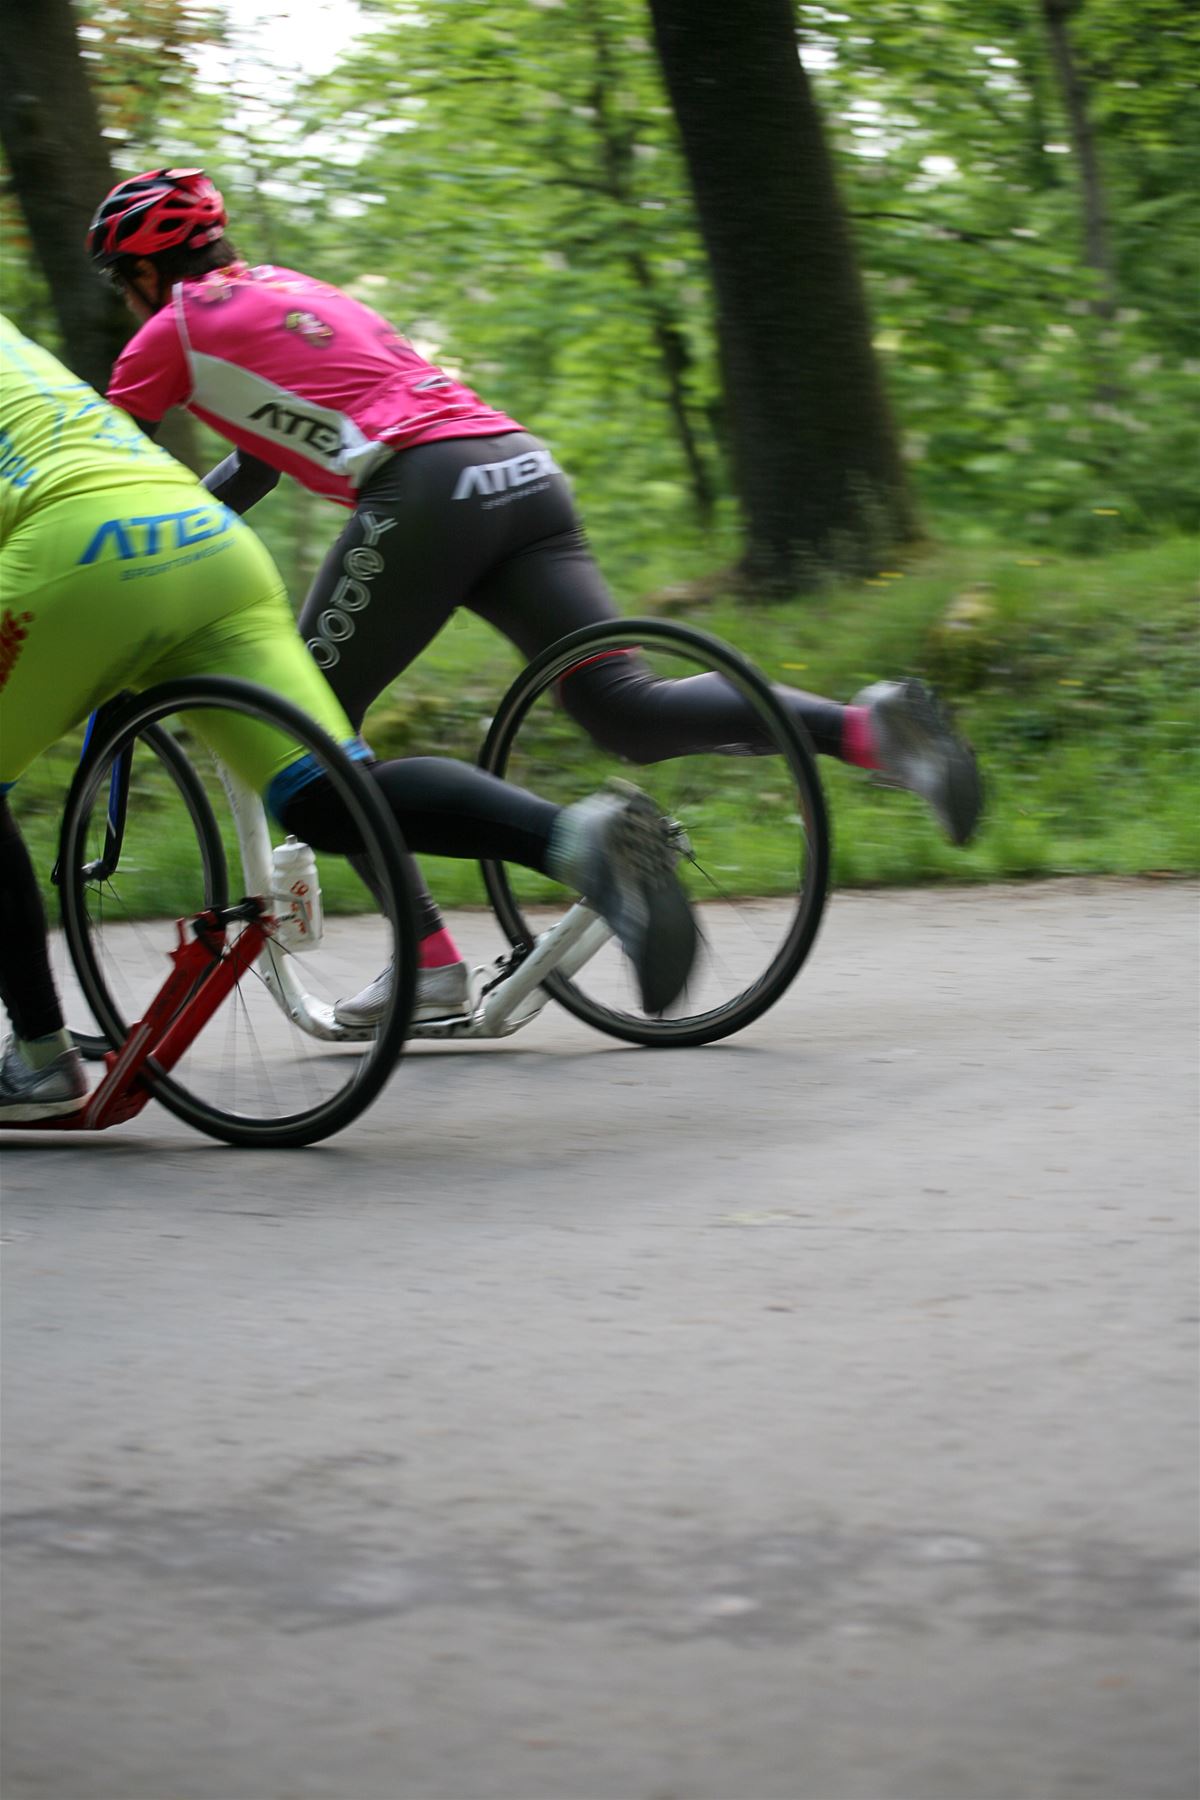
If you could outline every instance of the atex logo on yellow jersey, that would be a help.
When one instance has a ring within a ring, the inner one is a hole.
[[[97,529],[78,561],[79,565],[93,564],[108,556],[127,561],[187,548],[222,535],[238,522],[237,515],[221,504],[191,508],[178,512],[107,520]]]

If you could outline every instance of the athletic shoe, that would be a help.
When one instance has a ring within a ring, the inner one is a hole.
[[[414,1021],[470,1015],[471,989],[470,970],[465,960],[432,968],[418,969]]]
[[[645,1012],[661,1014],[683,991],[696,953],[698,934],[691,908],[675,873],[676,855],[669,838],[669,823],[649,798],[627,782],[613,780],[607,790],[564,809],[556,825],[549,860],[551,874],[579,891],[610,924],[635,968]]]
[[[470,1016],[470,971],[465,960],[435,968],[418,969],[414,1021]],[[337,1001],[334,1007],[335,1021],[348,1028],[364,1029],[376,1026],[382,1018],[391,996],[394,972],[390,963],[370,984],[353,997]]]
[[[62,1052],[46,1067],[36,1070],[27,1062],[15,1037],[9,1037],[0,1060],[0,1119],[6,1122],[34,1122],[75,1112],[85,1105],[90,1095],[82,1058],[74,1046]]]
[[[983,785],[975,754],[969,743],[954,733],[950,720],[930,688],[920,680],[911,678],[901,681],[880,681],[860,692],[851,704],[867,709],[879,764],[876,778],[881,784],[901,787],[917,793],[928,803],[948,837],[957,845],[967,844],[975,832],[983,807]]]

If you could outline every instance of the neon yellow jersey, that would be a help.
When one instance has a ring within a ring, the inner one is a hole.
[[[0,314],[0,544],[34,513],[59,502],[127,486],[174,485],[196,479],[168,454],[153,443],[132,420],[68,371],[52,354],[23,336],[5,315]]]
[[[356,756],[366,755],[338,701],[297,634],[280,578],[267,551],[240,518],[215,500],[192,473],[151,442],[138,427],[0,316],[0,779],[2,794],[42,752],[114,692],[196,674],[226,674],[259,683],[290,699]],[[290,777],[305,755],[285,732],[234,715],[198,715],[196,730],[245,780],[264,792],[282,771]]]

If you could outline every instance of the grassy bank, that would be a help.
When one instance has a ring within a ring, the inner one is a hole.
[[[1200,655],[1195,596],[1200,544],[1177,540],[1088,561],[992,548],[942,549],[880,571],[869,581],[784,606],[753,607],[717,598],[680,613],[736,643],[776,680],[842,698],[882,675],[919,672],[951,697],[980,754],[988,782],[988,817],[975,845],[963,852],[947,847],[917,800],[874,788],[857,772],[822,761],[835,829],[835,880],[840,885],[1007,879],[1074,873],[1192,872],[1200,867],[1200,735],[1197,731]],[[517,666],[513,651],[483,625],[462,615],[375,708],[368,722],[369,739],[380,755],[439,752],[473,758],[496,700]],[[70,751],[46,757],[18,788],[18,808],[40,868],[48,868]],[[476,902],[482,894],[472,866],[430,862],[434,888],[446,904]],[[357,906],[361,893],[351,878],[331,903]],[[168,892],[171,849],[161,845]],[[626,611],[649,610],[626,594]]]

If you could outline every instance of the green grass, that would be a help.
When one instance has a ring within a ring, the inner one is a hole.
[[[737,644],[774,679],[843,699],[881,675],[925,674],[952,700],[981,757],[988,786],[988,815],[976,844],[962,852],[945,844],[920,803],[908,795],[876,790],[856,771],[821,760],[835,831],[835,881],[840,886],[1007,879],[1069,874],[1193,873],[1200,867],[1199,639],[1196,610],[1197,541],[1179,539],[1091,560],[985,547],[943,548],[897,563],[868,580],[785,605],[755,606],[720,597],[682,609],[677,594],[662,605]],[[509,645],[465,613],[456,618],[414,668],[380,699],[367,722],[367,735],[380,756],[438,752],[474,759],[495,703],[519,665]],[[17,789],[19,811],[39,868],[48,868],[72,750],[68,747],[42,759]],[[478,904],[483,893],[474,866],[428,861],[433,888],[445,904]],[[767,883],[762,825],[747,820],[736,847],[748,887]],[[579,793],[612,770],[609,760],[576,756],[568,779]],[[361,890],[351,876],[326,898],[333,907],[362,904]],[[170,894],[171,845],[163,842],[164,894]],[[654,608],[626,593],[623,605],[630,614]]]
[[[1196,609],[1200,543],[1184,538],[1095,560],[987,548],[945,549],[896,563],[867,582],[782,606],[754,606],[719,598],[681,614],[735,643],[776,680],[844,699],[880,675],[924,674],[952,701],[981,758],[988,786],[987,820],[975,844],[965,851],[949,847],[915,798],[874,788],[858,771],[821,759],[835,831],[835,881],[842,886],[1007,879],[1078,873],[1195,872],[1200,866],[1200,639]],[[477,620],[458,617],[407,679],[379,701],[368,728],[379,753],[404,754],[435,743],[454,754],[473,756],[494,697],[518,664],[508,647]],[[458,872],[449,866],[438,872],[439,892],[458,885]],[[627,612],[651,610],[626,595]]]

